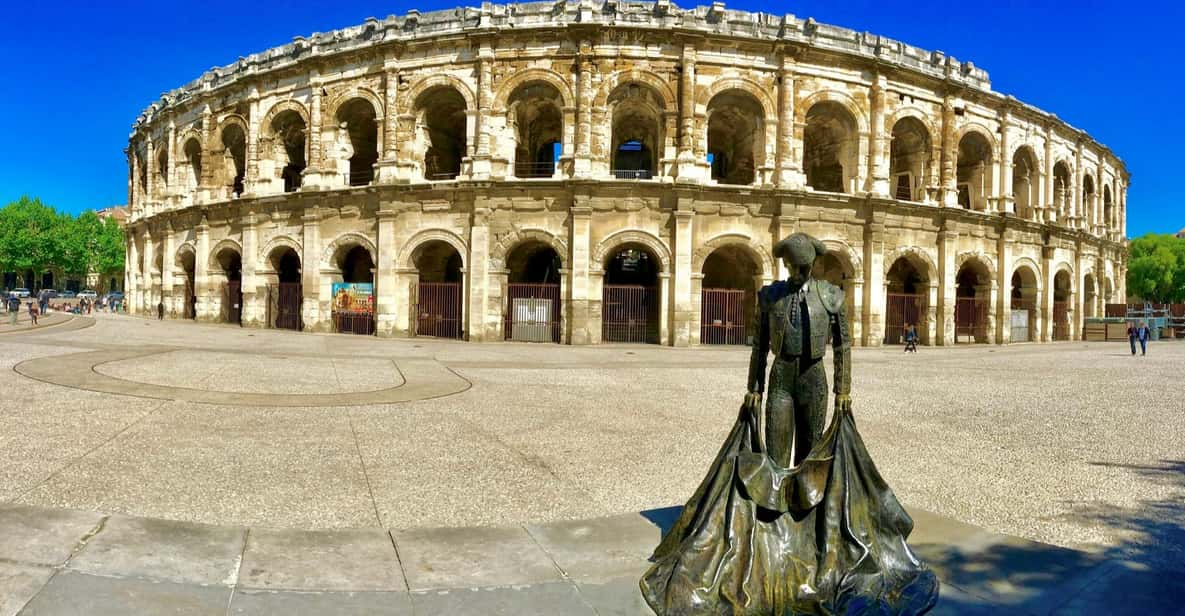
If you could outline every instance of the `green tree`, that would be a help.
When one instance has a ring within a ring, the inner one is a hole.
[[[101,274],[108,276],[121,272],[125,266],[125,233],[121,226],[112,218],[102,219],[102,225],[97,234],[94,269]]]
[[[31,270],[39,275],[50,267],[59,263],[62,257],[62,244],[60,234],[62,227],[62,217],[52,208],[44,204],[38,199],[24,196],[0,209],[0,270],[22,272]]]
[[[1166,234],[1147,234],[1130,242],[1127,283],[1128,295],[1149,301],[1161,303],[1185,301],[1185,241]]]

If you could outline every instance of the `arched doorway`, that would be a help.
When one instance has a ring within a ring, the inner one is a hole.
[[[807,178],[807,185],[815,190],[842,193],[854,193],[858,159],[857,124],[851,113],[841,104],[833,101],[826,101],[815,104],[807,111],[803,139],[803,165]]]
[[[1068,271],[1062,270],[1055,275],[1054,281],[1052,315],[1052,339],[1056,341],[1065,341],[1070,339],[1069,305],[1071,292],[1071,278]]]
[[[423,155],[421,170],[425,180],[453,180],[460,174],[463,162],[468,158],[467,136],[468,132],[467,105],[463,96],[454,87],[441,85],[427,90],[418,97],[415,106],[416,124],[415,151]]]
[[[227,323],[241,324],[242,305],[243,301],[241,275],[242,268],[240,255],[236,250],[229,248],[224,248],[217,254],[216,259],[220,272],[211,272],[216,276],[221,276],[223,280],[221,292],[220,320]]]
[[[1041,181],[1040,167],[1035,154],[1029,146],[1022,146],[1015,151],[1012,163],[1012,194],[1014,201],[1014,212],[1017,216],[1030,220],[1036,220],[1036,209],[1039,204],[1039,188]]]
[[[955,342],[982,343],[989,343],[990,296],[991,288],[989,271],[983,263],[975,259],[970,259],[961,266],[956,275],[955,332]]]
[[[886,276],[886,304],[884,344],[904,344],[904,334],[909,325],[916,326],[920,343],[929,344],[928,309],[928,298],[929,280],[924,266],[908,256],[901,256],[893,262]]]
[[[705,259],[702,271],[700,334],[700,344],[727,344],[740,345],[747,344],[754,334],[751,321],[759,282],[760,272],[756,261],[746,247],[735,243],[718,247]]]
[[[508,104],[507,121],[512,123],[515,146],[514,175],[520,178],[549,178],[553,176],[560,153],[563,132],[562,117],[563,100],[554,86],[542,81],[535,81],[520,86],[511,96]]]
[[[557,252],[548,244],[538,241],[531,241],[521,244],[511,251],[506,261],[509,273],[504,314],[504,337],[508,340],[531,342],[560,342],[561,328],[561,259]]]
[[[721,184],[751,185],[757,180],[757,170],[764,161],[765,140],[764,135],[765,126],[762,106],[750,93],[735,89],[719,93],[710,100],[707,106],[707,145],[710,158],[711,178]]]
[[[992,167],[992,147],[985,136],[975,130],[964,135],[959,143],[957,153],[956,178],[958,193],[958,205],[971,210],[987,211],[990,188],[993,184]]]
[[[649,86],[632,82],[618,86],[608,99],[611,118],[611,132],[610,171],[618,179],[649,179],[658,174],[657,162],[663,151],[662,121],[664,104],[660,95]]]
[[[289,109],[278,114],[271,122],[272,156],[280,168],[279,173],[284,192],[291,192],[299,189],[302,183],[302,175],[307,165],[306,148],[306,122],[296,111]]]
[[[1022,266],[1016,269],[1011,277],[1010,308],[1010,342],[1023,342],[1036,341],[1038,333],[1037,304],[1038,291],[1037,284],[1037,276],[1031,268]]]
[[[348,186],[366,186],[374,180],[374,165],[378,159],[378,128],[376,111],[371,102],[363,98],[355,98],[341,105],[336,114],[337,128],[333,151],[339,171]]]
[[[299,254],[291,246],[282,246],[273,250],[268,259],[268,264],[273,271],[272,278],[268,285],[268,307],[267,322],[269,327],[300,331],[302,327],[302,318],[303,290],[301,264]]]
[[[459,339],[463,337],[462,257],[450,243],[438,239],[425,243],[417,249],[413,259],[418,275],[415,327],[415,335]]]
[[[337,252],[334,264],[340,272],[332,285],[332,316],[335,329],[338,333],[348,333],[362,335],[373,335],[375,331],[374,296],[374,261],[369,250],[364,246],[355,244],[341,247]]]
[[[656,344],[660,343],[660,331],[659,262],[658,257],[640,244],[625,244],[612,253],[603,265],[605,271],[602,298],[602,339],[607,342],[632,342]]]
[[[890,147],[890,174],[892,195],[895,199],[909,201],[924,201],[926,196],[925,183],[929,180],[932,152],[929,133],[925,125],[918,118],[906,117],[897,121],[893,126]]]
[[[181,317],[187,319],[196,319],[196,272],[195,253],[191,250],[184,250],[178,255],[177,262],[183,273],[183,289],[181,297]]]

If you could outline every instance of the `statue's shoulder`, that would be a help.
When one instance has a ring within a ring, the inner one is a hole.
[[[845,293],[841,288],[827,281],[815,279],[815,282],[818,294],[827,311],[834,314],[843,311],[845,307]]]
[[[768,285],[763,286],[758,292],[759,304],[764,309],[781,299],[785,297],[789,294],[789,284],[785,281],[776,281]]]

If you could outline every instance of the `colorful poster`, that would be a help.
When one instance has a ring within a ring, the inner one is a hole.
[[[374,314],[373,283],[339,283],[335,282],[332,286],[332,311],[338,313]]]

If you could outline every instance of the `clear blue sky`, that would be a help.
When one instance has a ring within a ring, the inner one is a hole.
[[[102,2],[6,2],[0,26],[0,57],[4,94],[0,96],[5,142],[0,154],[0,204],[27,193],[70,212],[125,203],[127,165],[122,151],[135,116],[162,93],[192,80],[211,67],[290,41],[292,37],[361,23],[364,18],[458,6],[465,3],[429,0],[419,2],[274,0],[178,2],[113,0]],[[1147,232],[1173,232],[1185,226],[1185,84],[1181,76],[1182,36],[1185,8],[1175,2],[1028,2],[1005,0],[954,3],[925,0],[894,2],[793,1],[778,3],[731,0],[730,8],[786,13],[895,38],[926,49],[938,49],[989,70],[994,89],[1050,111],[1104,143],[1126,162],[1133,178],[1129,194],[1128,230],[1131,237]]]

